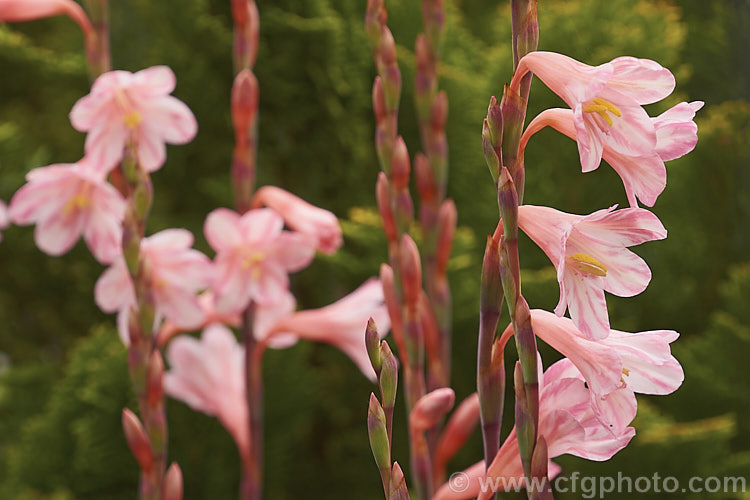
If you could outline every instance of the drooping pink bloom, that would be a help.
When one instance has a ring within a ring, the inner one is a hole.
[[[211,261],[202,253],[191,248],[194,236],[188,231],[183,229],[167,229],[144,239],[141,244],[141,258],[143,263],[144,275],[149,289],[153,294],[156,310],[156,319],[165,318],[184,330],[188,330],[199,327],[205,321],[205,313],[198,300],[196,293],[209,286],[212,273]],[[107,313],[119,312],[118,325],[124,342],[128,344],[127,320],[130,309],[136,302],[134,287],[123,258],[121,257],[101,275],[95,286],[95,300],[100,309]]]
[[[316,248],[320,251],[330,255],[336,252],[341,246],[343,242],[342,233],[336,216],[329,211],[310,204],[286,190],[273,186],[264,186],[257,191],[253,197],[252,204],[253,208],[266,206],[274,210],[282,216],[287,226],[295,231],[309,235],[317,241]]]
[[[69,251],[82,235],[96,259],[103,264],[111,264],[121,253],[122,221],[125,209],[125,202],[119,192],[105,180],[105,173],[92,167],[89,160],[84,159],[75,164],[60,164],[34,169],[26,175],[27,184],[20,188],[12,198],[9,209],[9,217],[15,224],[22,225],[36,224],[35,239],[37,246],[47,254],[57,256]]]
[[[591,394],[594,411],[598,418],[616,432],[620,432],[628,426],[636,414],[635,393],[662,395],[674,392],[682,383],[684,375],[681,365],[672,355],[669,344],[679,337],[678,332],[662,330],[633,333],[611,330],[607,338],[597,341],[588,340],[568,318],[561,318],[547,311],[536,309],[531,311],[532,324],[535,334],[567,358],[570,362],[570,370],[565,372],[565,377],[578,377],[586,381]]]
[[[167,358],[171,369],[164,375],[164,390],[172,397],[184,402],[195,410],[217,417],[234,439],[241,454],[246,454],[249,449],[249,425],[246,398],[244,349],[237,341],[231,331],[222,325],[214,324],[204,330],[200,340],[184,335],[173,340],[167,348]]]
[[[279,335],[293,335],[299,338],[331,344],[347,354],[367,377],[374,381],[375,374],[371,366],[365,344],[364,332],[369,318],[373,318],[377,325],[379,334],[384,337],[390,327],[390,320],[384,302],[382,285],[379,280],[370,279],[350,294],[327,306],[317,309],[300,311],[280,318],[268,330],[264,338],[267,343]]]
[[[434,390],[426,394],[418,399],[410,413],[409,418],[409,425],[411,431],[416,433],[425,431],[435,427],[442,418],[452,408],[455,401],[455,394],[452,388],[443,387]]]
[[[630,297],[641,293],[651,280],[651,272],[644,260],[626,248],[649,241],[666,238],[667,232],[657,217],[646,209],[634,208],[615,210],[615,206],[584,216],[569,214],[548,207],[523,205],[519,207],[519,227],[545,252],[557,269],[557,276],[560,287],[560,300],[554,312],[561,317],[567,308],[574,323],[585,336],[592,339],[604,339],[609,333],[609,321],[604,291],[623,297]]]
[[[528,72],[532,72],[565,101],[573,111],[579,152],[584,172],[589,172],[599,165],[605,143],[616,152],[631,156],[649,155],[655,149],[657,138],[654,126],[642,105],[658,101],[671,94],[676,82],[670,71],[651,60],[628,57],[619,57],[607,63],[594,67],[582,63],[564,55],[550,52],[534,51],[521,58],[511,84],[512,89],[517,90],[522,77]]]
[[[89,20],[84,11],[79,4],[72,0],[0,0],[0,21],[5,22],[21,22],[28,21],[61,15],[66,15],[79,25],[85,36],[89,37],[95,35]]]
[[[629,443],[636,432],[631,426],[615,434],[595,416],[589,391],[580,376],[569,376],[569,368],[575,369],[569,360],[563,359],[549,367],[540,380],[539,434],[546,439],[549,459],[565,454],[569,454],[596,461],[606,461]],[[486,477],[500,487],[510,488],[523,485],[524,474],[519,452],[515,426],[487,469]],[[456,491],[446,483],[439,489],[433,500],[488,498],[492,492],[488,490],[482,491],[482,483],[489,484],[485,479],[485,469],[483,460],[464,471],[469,486],[463,491]],[[548,465],[548,477],[552,478],[561,471],[551,460]]]
[[[657,198],[666,187],[666,170],[664,162],[677,158],[691,151],[697,142],[697,126],[693,120],[696,111],[704,105],[701,101],[680,103],[657,117],[651,119],[656,131],[657,141],[654,151],[647,155],[631,156],[616,152],[606,142],[603,146],[602,158],[621,176],[631,208],[637,206],[636,198],[648,206],[653,206]],[[553,108],[544,111],[534,118],[524,132],[519,148],[523,151],[529,139],[532,135],[546,126],[550,126],[572,139],[577,140],[573,111],[565,109]]]
[[[204,225],[204,233],[210,245],[217,253],[215,260],[216,276],[213,285],[216,301],[216,307],[219,312],[240,312],[252,301],[261,304],[273,304],[279,302],[288,288],[288,273],[298,271],[309,265],[314,255],[316,242],[311,238],[300,233],[283,230],[284,221],[274,210],[263,208],[248,211],[242,216],[228,209],[217,209],[209,214]]]
[[[0,200],[0,231],[8,228],[10,224],[10,220],[8,215],[8,211],[6,203]],[[0,241],[2,241],[2,235],[0,232]]]
[[[150,173],[159,169],[166,159],[165,143],[182,144],[191,141],[197,132],[197,123],[190,109],[182,102],[169,94],[174,90],[176,83],[175,75],[167,66],[156,66],[134,73],[123,71],[113,71],[103,74],[96,79],[89,94],[80,99],[74,106],[70,114],[71,123],[76,130],[88,133],[85,145],[85,151],[95,165],[108,171],[122,159],[125,146],[130,140],[135,144],[139,164]]]

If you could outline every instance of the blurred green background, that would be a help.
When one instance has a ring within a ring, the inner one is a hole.
[[[637,249],[654,271],[650,288],[634,299],[607,297],[613,326],[622,330],[676,329],[683,335],[672,347],[687,372],[684,386],[671,397],[640,398],[637,433],[630,446],[603,465],[563,456],[564,473],[675,476],[686,482],[691,476],[750,476],[750,268],[750,4],[745,0],[539,0],[540,49],[562,52],[594,65],[622,54],[654,59],[676,73],[676,93],[648,109],[652,116],[685,99],[706,101],[697,118],[700,140],[694,153],[668,164],[668,186],[653,209],[669,231],[669,238]],[[5,230],[0,255],[0,499],[133,499],[138,472],[119,428],[122,407],[136,408],[127,375],[125,352],[109,318],[93,306],[93,284],[102,271],[81,244],[63,258],[50,258],[34,248],[32,227]],[[259,183],[280,185],[340,215],[347,243],[335,258],[321,258],[292,281],[302,307],[316,307],[336,299],[374,273],[387,254],[374,206],[374,184],[378,168],[374,150],[370,91],[375,71],[363,26],[365,0],[260,0],[261,42],[256,68],[261,92]],[[229,165],[233,143],[228,104],[232,77],[229,1],[189,0],[176,1],[124,0],[112,2],[113,67],[135,71],[158,63],[172,66],[179,80],[175,94],[192,108],[201,127],[197,138],[188,146],[170,147],[167,165],[153,177],[156,195],[149,233],[171,226],[194,230],[200,250],[209,251],[201,230],[203,218],[213,207],[230,205]],[[304,343],[266,355],[266,498],[382,498],[379,477],[369,449],[365,421],[368,394],[374,389],[345,356],[329,347]],[[439,84],[449,95],[450,196],[457,201],[460,225],[449,272],[454,298],[454,386],[459,400],[473,392],[478,314],[478,282],[484,238],[497,221],[496,200],[480,147],[481,124],[490,95],[499,95],[511,75],[509,10],[505,1],[447,0],[447,28]],[[78,27],[63,17],[0,27],[0,198],[8,201],[28,170],[52,163],[77,161],[82,155],[83,136],[72,129],[66,116],[75,101],[89,90]],[[528,149],[526,201],[584,214],[626,200],[619,178],[606,164],[594,173],[581,175],[574,142],[548,129],[535,136]],[[240,469],[234,444],[215,419],[193,412],[180,402],[169,401],[170,455],[184,470],[186,499],[236,498]],[[390,26],[395,35],[404,82],[400,129],[413,156],[420,148],[413,108],[413,44],[422,23],[418,1],[388,2]],[[531,307],[553,308],[559,295],[554,273],[544,255],[524,238],[521,248],[524,290]],[[397,408],[394,455],[404,467],[409,463],[403,406]],[[537,81],[533,85],[528,117],[561,102]],[[481,443],[477,432],[450,466],[458,471],[481,457]],[[674,498],[750,498],[747,494],[679,494]],[[542,345],[546,365],[557,356]],[[580,492],[556,497],[581,498]],[[509,367],[516,353],[506,352]]]

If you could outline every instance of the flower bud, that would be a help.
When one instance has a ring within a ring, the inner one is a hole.
[[[417,402],[411,412],[409,420],[411,431],[425,431],[436,426],[440,420],[452,407],[455,401],[455,394],[453,390],[449,388],[439,388],[421,397]]]
[[[409,360],[405,357],[406,349],[403,334],[403,322],[399,303],[395,288],[393,269],[386,264],[381,264],[379,277],[383,288],[384,299],[391,321],[391,329],[392,335],[400,353],[403,364]]]
[[[147,399],[150,406],[154,407],[162,404],[162,400],[164,396],[163,382],[164,372],[164,365],[160,350],[154,350],[151,355],[148,371],[147,396]]]
[[[492,134],[489,125],[488,120],[485,118],[483,122],[482,135],[482,147],[486,163],[494,183],[497,183],[502,161],[494,147],[492,145]]]
[[[369,404],[367,421],[369,438],[371,447],[376,464],[379,469],[390,468],[390,446],[387,434],[385,414],[379,402],[373,393],[371,393]]]
[[[408,500],[410,499],[403,472],[398,462],[394,462],[392,469],[390,481],[390,494],[389,496],[390,500]]]
[[[384,408],[392,408],[395,406],[398,382],[398,361],[396,357],[392,352],[387,342],[383,340],[380,345],[380,357],[382,361],[382,367],[380,373],[380,387]]]
[[[392,162],[392,168],[390,180],[393,184],[394,190],[398,192],[409,188],[410,166],[409,154],[405,142],[401,136],[399,136],[394,144]]]
[[[494,148],[499,148],[502,146],[503,128],[503,117],[501,108],[495,96],[492,96],[488,107],[487,118],[491,136],[491,143]]]
[[[396,243],[398,239],[398,235],[395,220],[391,206],[389,191],[389,183],[384,172],[380,172],[376,184],[376,200],[383,224],[384,230],[389,243]]]
[[[259,88],[257,79],[251,70],[244,69],[236,75],[231,92],[231,112],[233,125],[237,143],[245,143],[251,127],[256,118],[257,114],[259,98]]]
[[[457,221],[457,210],[455,204],[451,198],[443,201],[439,210],[438,217],[438,227],[439,231],[436,260],[436,271],[438,275],[445,276],[453,244]]]
[[[412,238],[408,235],[403,235],[401,239],[400,250],[403,292],[406,304],[416,305],[419,299],[422,282],[422,273],[420,257],[418,249]]]
[[[148,437],[138,417],[129,409],[125,408],[122,413],[122,424],[128,445],[133,455],[144,473],[148,473],[151,469],[153,465],[153,455]]]
[[[373,108],[376,122],[379,123],[386,118],[387,114],[383,84],[382,80],[380,76],[376,76],[374,81],[372,93]]]
[[[370,317],[367,324],[365,334],[365,343],[368,355],[372,366],[379,379],[381,370],[382,363],[380,347],[380,339],[375,321]]]
[[[181,469],[177,463],[173,462],[167,471],[164,481],[163,500],[182,500],[183,496],[183,478]]]

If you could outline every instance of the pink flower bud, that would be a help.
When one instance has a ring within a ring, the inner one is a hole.
[[[417,153],[414,164],[417,187],[422,203],[429,203],[436,197],[436,190],[434,176],[427,157],[422,153]]]
[[[390,179],[393,184],[394,189],[399,192],[408,189],[409,184],[410,166],[410,161],[408,151],[405,142],[402,137],[399,136],[396,140],[393,150],[391,178]]]
[[[151,469],[153,465],[153,456],[149,440],[145,431],[138,417],[129,409],[125,408],[122,413],[122,424],[127,442],[131,451],[143,472],[148,473]]]
[[[249,69],[243,69],[235,78],[231,95],[231,114],[237,142],[242,144],[247,138],[248,132],[257,115],[259,96],[258,81],[254,74]]]
[[[148,372],[147,398],[150,406],[160,405],[164,394],[163,386],[164,366],[163,360],[160,351],[154,350],[151,355]]]
[[[401,239],[400,250],[401,265],[403,290],[406,303],[416,305],[419,299],[422,283],[422,275],[421,262],[418,248],[412,238],[408,235],[403,235]]]
[[[400,307],[395,288],[393,269],[386,264],[382,264],[380,270],[380,278],[383,288],[384,300],[391,323],[392,334],[397,346],[403,363],[405,364],[409,361],[406,356],[406,349],[403,330],[403,322],[401,314]]]
[[[183,496],[183,479],[181,469],[177,463],[173,462],[170,466],[166,474],[164,481],[163,500],[182,500]]]
[[[376,76],[373,86],[372,94],[373,108],[376,122],[379,123],[386,118],[387,112],[385,97],[382,80],[380,76]]]
[[[439,275],[445,275],[452,248],[457,221],[457,212],[455,204],[451,199],[443,201],[438,214],[438,222],[439,232],[436,261],[436,270]]]
[[[452,414],[445,427],[440,437],[435,453],[435,457],[434,461],[436,470],[444,470],[445,466],[465,443],[479,422],[480,414],[479,397],[477,393],[473,393],[462,402]]]
[[[429,393],[419,399],[412,410],[409,419],[410,427],[412,431],[424,431],[430,429],[436,425],[440,420],[453,406],[455,399],[455,394],[453,390],[449,388],[440,388]]]
[[[383,223],[384,231],[389,242],[395,244],[398,239],[396,224],[391,205],[389,190],[389,183],[385,173],[380,172],[376,184],[376,198],[378,207],[381,217]]]

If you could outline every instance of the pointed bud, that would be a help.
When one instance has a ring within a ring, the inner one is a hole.
[[[365,344],[371,364],[378,377],[380,377],[382,363],[382,359],[380,353],[380,339],[375,321],[370,317],[367,324],[365,334]]]
[[[530,52],[537,50],[539,35],[539,30],[537,12],[537,0],[511,0],[511,14],[515,37],[514,44],[514,66],[516,66],[521,58]]]
[[[231,10],[234,24],[239,28],[244,27],[248,21],[248,0],[231,0]]]
[[[366,30],[372,50],[376,51],[379,46],[382,26],[384,26],[387,20],[387,12],[386,12],[383,0],[368,0],[365,18],[365,24]]]
[[[500,105],[495,96],[492,96],[488,108],[487,117],[490,133],[491,143],[494,148],[499,148],[502,146],[503,128],[503,117]]]
[[[148,371],[148,375],[147,398],[150,406],[160,405],[164,396],[163,384],[164,370],[164,365],[160,350],[154,350],[151,355]]]
[[[410,428],[414,431],[425,431],[434,427],[438,424],[441,418],[452,408],[455,401],[455,394],[453,390],[449,388],[439,388],[421,397],[417,402],[411,412],[409,420]]]
[[[392,33],[387,27],[383,27],[380,40],[379,50],[380,62],[379,71],[383,79],[387,109],[390,111],[397,110],[400,98],[402,82],[401,81],[401,74],[397,64],[396,48]]]
[[[440,51],[444,29],[445,19],[444,0],[422,0],[423,21],[428,40],[430,44],[436,52]]]
[[[445,276],[453,244],[457,221],[457,210],[455,204],[451,198],[443,201],[439,210],[438,217],[438,227],[439,231],[436,260],[436,270],[438,275]]]
[[[502,150],[502,163],[510,168],[511,174],[516,182],[516,162],[518,154],[518,146],[523,128],[526,110],[526,102],[517,91],[512,90],[506,84],[500,106],[502,111],[503,121]]]
[[[376,76],[374,81],[372,93],[372,97],[374,113],[377,122],[379,123],[386,118],[387,113],[385,101],[385,96],[381,76]]]
[[[254,0],[248,2],[248,22],[245,32],[245,36],[247,40],[248,46],[249,67],[252,68],[256,61],[259,42],[260,16],[256,2]]]
[[[182,500],[183,496],[183,478],[181,469],[177,463],[173,462],[167,471],[164,482],[163,500]]]
[[[381,264],[379,275],[383,290],[385,304],[391,319],[391,332],[405,367],[408,360],[405,356],[407,352],[403,335],[403,322],[399,303],[395,288],[393,269],[386,264]]]
[[[531,471],[533,477],[542,479],[547,477],[548,467],[548,449],[546,441],[543,435],[540,435],[537,441],[532,458]]]
[[[421,152],[416,155],[414,163],[415,174],[417,187],[422,203],[431,203],[436,195],[436,189],[433,175],[429,161],[425,155]]]
[[[515,419],[518,443],[525,474],[529,472],[531,455],[535,441],[535,432],[534,423],[528,409],[527,397],[530,396],[526,391],[521,364],[517,360],[514,371],[514,385],[516,401],[515,410]]]
[[[148,437],[138,417],[129,409],[125,408],[122,413],[122,425],[128,445],[132,453],[143,472],[148,473],[153,466],[153,455]]]
[[[483,122],[482,137],[482,147],[486,163],[494,183],[496,184],[501,166],[501,160],[498,155],[492,144],[492,134],[486,117]]]
[[[506,167],[502,167],[498,181],[498,203],[502,220],[506,231],[505,236],[508,240],[517,238],[518,210],[518,197],[513,179],[510,173]]]
[[[232,120],[237,142],[239,143],[246,140],[250,129],[256,118],[257,114],[259,98],[259,89],[257,79],[251,70],[245,69],[237,74],[234,81],[231,94],[231,110]]]
[[[394,462],[391,474],[390,489],[390,500],[408,500],[410,499],[403,472],[398,462]]]
[[[430,364],[440,362],[441,342],[438,326],[435,318],[433,314],[429,299],[426,293],[423,289],[420,294],[420,300],[419,315],[424,341],[425,349]]]
[[[410,163],[409,154],[405,142],[400,135],[396,140],[393,150],[392,164],[391,181],[395,190],[400,191],[408,188],[409,184],[410,168]]]
[[[391,205],[389,190],[389,184],[385,172],[380,172],[376,184],[376,200],[383,224],[384,230],[389,243],[396,243],[398,239],[396,224]]]
[[[448,99],[445,91],[440,91],[436,97],[432,105],[431,114],[432,120],[431,124],[434,130],[444,130],[447,122],[448,110]]]
[[[401,239],[400,250],[403,292],[404,292],[405,303],[415,305],[418,303],[420,293],[422,285],[422,273],[420,255],[417,247],[411,236],[404,234]]]
[[[436,91],[435,64],[433,58],[431,49],[425,35],[420,33],[417,37],[415,45],[416,74],[415,77],[415,97],[418,116],[420,121],[426,121],[430,119],[433,97]]]
[[[380,347],[380,357],[382,361],[382,368],[380,372],[380,386],[383,403],[383,408],[392,408],[395,406],[398,383],[398,361],[396,357],[392,352],[387,342],[382,340]]]
[[[379,469],[390,469],[390,446],[387,435],[385,414],[379,402],[373,393],[371,393],[369,404],[367,421],[369,438],[371,447],[376,464]]]
[[[480,419],[480,410],[479,397],[477,393],[473,393],[462,402],[451,415],[441,435],[436,449],[434,462],[438,468],[444,470],[445,466],[455,455],[466,442],[476,427]]]
[[[499,239],[488,235],[484,254],[480,284],[480,311],[487,313],[492,312],[499,317],[501,311],[503,291],[500,269],[500,258]]]

